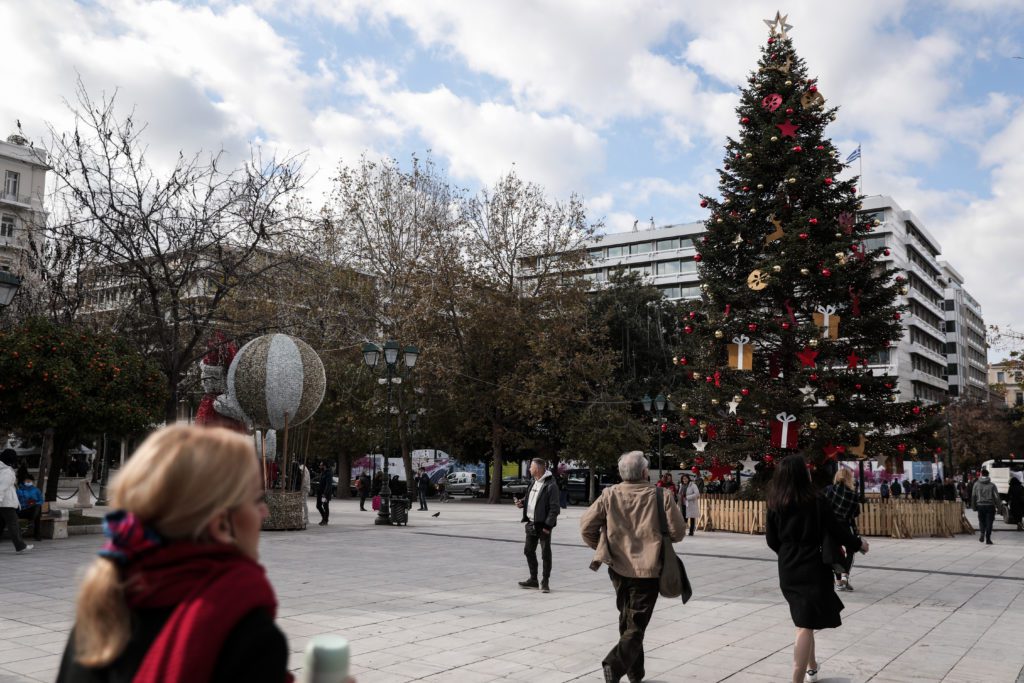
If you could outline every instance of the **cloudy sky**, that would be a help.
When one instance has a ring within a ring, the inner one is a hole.
[[[777,0],[273,0],[189,2],[122,0],[0,0],[0,40],[8,57],[0,108],[0,134],[20,119],[28,136],[41,141],[48,123],[59,129],[68,123],[63,98],[72,98],[77,73],[92,93],[119,91],[119,101],[149,122],[150,154],[169,159],[181,150],[224,148],[240,160],[251,140],[273,150],[307,153],[311,192],[321,195],[340,160],[354,161],[362,152],[406,158],[429,149],[458,183],[473,190],[512,167],[557,195],[579,192],[611,231],[629,229],[635,219],[663,224],[702,219],[696,193],[713,191],[725,136],[735,132],[736,87],[754,66]],[[830,134],[844,154],[862,144],[865,192],[889,194],[922,219],[985,308],[987,322],[1024,327],[1024,190],[1024,91],[1024,3],[1019,0],[863,0],[837,3],[791,0],[786,5],[795,44],[830,103],[842,107]]]

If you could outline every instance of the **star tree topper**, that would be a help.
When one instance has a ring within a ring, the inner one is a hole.
[[[781,15],[781,12],[777,11],[776,16],[772,19],[766,19],[762,21],[769,27],[771,36],[776,36],[783,40],[788,39],[787,31],[794,27],[786,22],[789,15]]]

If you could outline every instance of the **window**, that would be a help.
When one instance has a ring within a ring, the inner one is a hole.
[[[693,299],[700,298],[701,292],[699,286],[690,286],[686,287],[680,287],[680,294],[681,298],[688,299]]]
[[[678,274],[680,271],[680,261],[676,260],[668,261],[658,262],[656,265],[658,275]]]
[[[607,256],[610,258],[619,257],[628,254],[628,248],[621,246],[613,246],[607,248]]]
[[[589,254],[592,259],[604,259],[604,248],[594,249],[590,250]]]
[[[948,355],[955,355],[957,352],[957,346],[956,342],[946,342],[945,347],[945,353]]]
[[[695,261],[691,259],[687,259],[680,262],[680,273],[687,274],[697,273],[697,265]]]
[[[669,286],[667,287],[659,287],[660,290],[666,298],[671,299],[678,299],[681,295],[681,291],[679,286]]]
[[[958,376],[958,364],[952,363],[947,365],[947,377],[954,376]]]
[[[20,182],[20,174],[17,172],[8,170],[5,175],[4,194],[17,199]]]
[[[1017,391],[1014,405],[1020,406],[1024,406],[1024,392]]]
[[[945,321],[945,332],[956,332],[956,325],[955,321]]]
[[[689,238],[680,238],[679,243],[679,248],[684,249],[689,248],[693,248],[693,240]]]
[[[1005,372],[1000,371],[996,373],[996,383],[1002,384],[1005,383]]]
[[[661,240],[656,242],[656,251],[665,251],[678,249],[680,245],[680,240],[677,238]]]
[[[652,246],[650,242],[642,242],[644,243],[633,244],[629,246],[629,254],[637,254],[650,253],[652,249]]]
[[[0,217],[0,237],[13,237],[15,222],[15,218],[13,215],[5,214]]]

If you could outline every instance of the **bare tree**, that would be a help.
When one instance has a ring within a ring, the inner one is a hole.
[[[295,197],[301,187],[299,159],[263,159],[257,149],[241,168],[225,168],[222,154],[180,153],[166,171],[157,170],[163,163],[151,163],[142,137],[146,126],[137,124],[133,112],[121,118],[115,109],[116,95],[94,100],[79,81],[76,103],[68,105],[76,119],[73,131],[62,133],[53,130],[50,152],[60,219],[51,221],[46,248],[57,273],[73,262],[78,290],[75,312],[131,337],[146,354],[156,359],[165,375],[169,392],[165,413],[167,420],[175,419],[180,383],[189,367],[205,352],[204,342],[214,328],[251,332],[268,324],[254,317],[261,311],[244,300],[258,294],[260,284],[285,275],[301,248],[303,225]],[[55,280],[50,290],[65,288]]]

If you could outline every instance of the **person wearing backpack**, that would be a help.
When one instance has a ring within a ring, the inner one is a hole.
[[[989,545],[993,544],[991,537],[996,511],[1000,501],[997,486],[990,480],[988,470],[984,468],[981,471],[981,476],[973,487],[972,498],[972,503],[978,514],[980,533],[978,542],[984,542]]]

